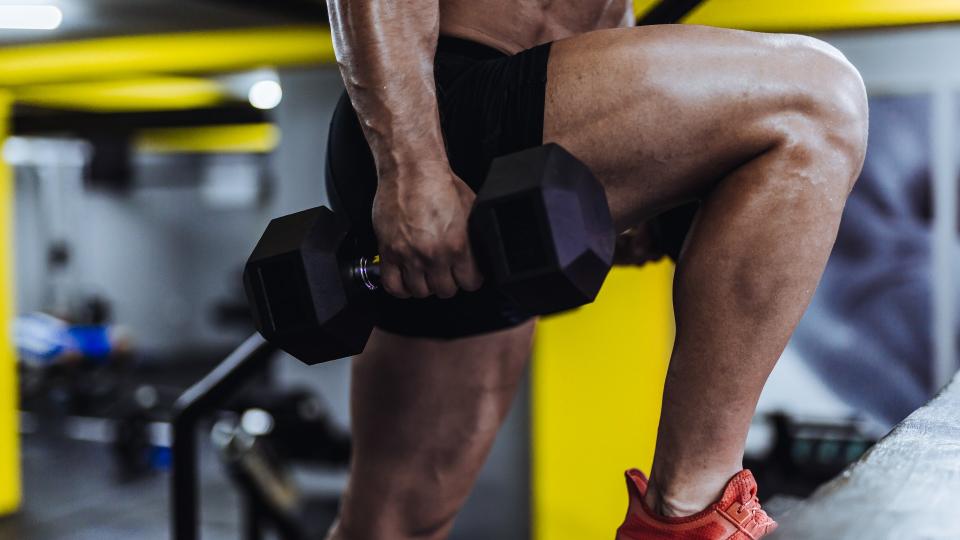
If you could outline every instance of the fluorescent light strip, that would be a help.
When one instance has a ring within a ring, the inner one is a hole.
[[[58,28],[62,21],[62,13],[60,9],[54,6],[22,5],[0,5],[0,29],[27,30],[52,30]]]

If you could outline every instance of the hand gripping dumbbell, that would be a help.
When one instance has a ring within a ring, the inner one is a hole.
[[[556,144],[547,144],[495,159],[486,180],[476,198],[469,219],[470,243],[484,278],[530,315],[545,315],[570,309],[593,301],[613,262],[615,233],[605,193],[587,166]],[[379,286],[379,260],[374,253],[362,253],[358,239],[351,234],[347,220],[326,207],[318,207],[271,220],[245,266],[243,280],[256,327],[267,340],[309,365],[358,354],[363,350],[375,323],[374,296]]]

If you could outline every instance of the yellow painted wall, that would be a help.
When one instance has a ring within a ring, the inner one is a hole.
[[[0,152],[0,515],[8,514],[20,507],[20,489],[17,392],[15,355],[11,337],[11,327],[14,314],[13,259],[13,178],[11,169],[4,164]],[[7,134],[10,108],[13,99],[0,89],[0,150]]]
[[[626,510],[627,495],[623,475],[624,470],[635,466],[649,472],[654,449],[664,379],[674,333],[671,299],[673,264],[666,261],[640,268],[614,268],[596,302],[573,312],[542,321],[537,332],[532,375],[533,529],[536,540],[611,539]]]

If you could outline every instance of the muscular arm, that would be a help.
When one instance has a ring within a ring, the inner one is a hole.
[[[382,178],[417,161],[428,160],[446,162],[439,120],[433,71],[433,61],[439,33],[439,0],[328,0],[336,56],[347,89],[361,122]]]
[[[433,64],[439,33],[439,0],[328,0],[336,54],[348,92],[376,161],[379,180],[372,218],[380,249],[382,281],[386,292],[399,297],[453,296],[458,289],[475,290],[483,282],[469,247],[466,219],[475,195],[450,169],[442,137],[433,71]]]

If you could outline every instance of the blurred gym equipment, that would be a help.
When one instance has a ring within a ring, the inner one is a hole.
[[[346,432],[332,424],[320,399],[308,391],[285,391],[256,396],[244,395],[236,417],[218,421],[213,427],[211,437],[222,461],[240,493],[243,503],[241,519],[246,537],[252,540],[262,538],[265,529],[272,529],[282,538],[292,540],[321,539],[336,516],[339,504],[339,493],[308,494],[295,480],[293,465],[307,465],[345,468],[350,459],[350,440]]]
[[[760,493],[805,497],[821,484],[841,473],[847,466],[862,456],[877,441],[866,434],[857,419],[797,419],[782,411],[760,419],[766,422],[773,432],[771,448],[761,456],[745,456],[744,468],[750,469],[758,480]]]
[[[173,466],[171,480],[171,531],[175,540],[192,540],[197,538],[200,512],[198,490],[198,429],[200,421],[223,406],[225,402],[257,375],[262,374],[276,350],[258,335],[250,337],[212,371],[183,394],[176,403],[173,424]]]
[[[957,472],[960,461],[960,432],[957,428],[960,415],[960,375],[936,398],[910,415],[860,460],[835,479],[821,487],[807,500],[794,507],[780,519],[780,527],[772,538],[857,540],[869,538],[956,538],[960,527],[960,515],[957,511],[957,503],[960,499],[960,476]]]
[[[203,421],[221,414],[221,420],[214,425],[212,436],[214,445],[241,495],[244,529],[249,539],[261,539],[264,529],[273,529],[286,539],[295,540],[318,537],[335,516],[338,496],[303,494],[293,479],[290,466],[295,464],[342,468],[347,465],[350,454],[349,435],[332,422],[319,398],[309,391],[263,389],[251,386],[252,382],[264,376],[278,349],[256,334],[249,338],[210,373],[185,392],[176,403],[173,424],[173,470],[171,488],[172,530],[176,540],[197,539],[200,513],[198,450],[198,429]],[[226,410],[233,414],[222,417]]]

